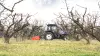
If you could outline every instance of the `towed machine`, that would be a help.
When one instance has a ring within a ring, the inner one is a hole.
[[[66,40],[66,37],[65,37],[67,34],[67,32],[66,32],[59,27],[55,24],[49,24],[48,23],[47,28],[45,32],[45,37],[44,35],[45,40],[50,40],[57,39],[61,39]]]

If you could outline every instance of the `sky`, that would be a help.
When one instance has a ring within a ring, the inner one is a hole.
[[[67,12],[65,7],[64,0],[25,0],[19,4],[15,7],[15,11],[16,13],[20,13],[27,14],[27,13],[35,16],[32,17],[32,19],[36,19],[44,22],[45,23],[52,23],[53,19],[55,19],[57,16],[53,14],[59,14],[59,12],[66,13]],[[99,11],[98,4],[99,0],[67,0],[68,6],[71,7],[69,8],[74,7],[74,9],[79,11],[81,13],[85,12],[84,11],[84,9],[79,7],[80,6],[76,6],[79,5],[85,7],[87,7],[89,13],[94,13],[98,11]],[[9,7],[10,8],[14,3],[15,2],[19,0],[6,0],[5,2],[7,7]]]

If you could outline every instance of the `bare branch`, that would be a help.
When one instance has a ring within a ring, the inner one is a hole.
[[[13,15],[13,18],[12,23],[14,24],[16,13]]]
[[[69,9],[67,3],[67,1],[65,0],[66,7],[69,14]]]
[[[87,10],[87,8],[85,7],[83,7],[79,5],[76,6],[78,6],[85,9],[85,11],[83,15],[83,21],[84,23],[84,18],[86,14]]]
[[[0,13],[0,17],[1,15],[4,11],[6,9],[3,9]]]
[[[21,13],[21,19],[16,23],[20,23],[23,19],[23,15]]]
[[[3,8],[11,12],[15,11],[14,10],[15,5],[23,1],[24,0],[21,0],[15,3],[14,4],[12,8],[13,9],[10,9],[5,6],[1,3],[0,4]]]
[[[99,8],[100,10],[100,0],[98,3]]]
[[[14,24],[14,21],[16,14],[14,14],[13,19],[12,18],[13,23],[9,26],[6,32],[6,34],[8,34],[10,29]]]
[[[24,0],[21,0],[15,3],[14,4],[12,8],[12,11],[14,11],[14,7],[19,3],[23,1]]]
[[[11,12],[14,12],[10,9],[9,9],[2,4],[1,2],[0,5],[5,9]]]

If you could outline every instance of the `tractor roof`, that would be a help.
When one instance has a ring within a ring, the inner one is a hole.
[[[49,24],[46,26],[58,26],[55,24]]]

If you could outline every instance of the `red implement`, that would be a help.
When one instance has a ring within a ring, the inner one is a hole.
[[[34,36],[33,35],[32,40],[40,40],[40,36]]]

